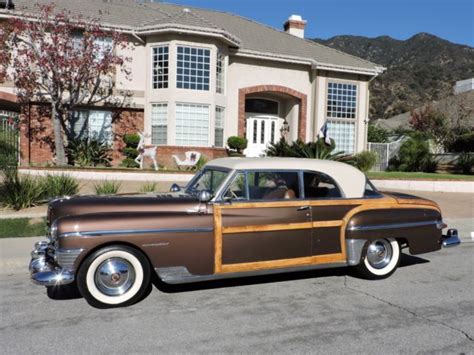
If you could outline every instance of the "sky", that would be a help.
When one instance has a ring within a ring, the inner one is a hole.
[[[308,21],[306,32],[306,38],[320,38],[325,39],[338,35],[358,35],[372,37],[387,35],[397,39],[405,40],[420,32],[427,32],[456,43],[474,46],[474,0],[168,0],[167,2],[234,13],[280,29],[287,18],[292,14],[298,14]]]

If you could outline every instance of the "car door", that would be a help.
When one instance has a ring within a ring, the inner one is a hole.
[[[303,259],[311,256],[311,216],[310,209],[301,198],[299,173],[295,171],[250,171],[246,172],[238,172],[224,194],[225,202],[214,206],[214,212],[216,216],[216,272],[238,272],[289,266],[303,262]]]
[[[334,260],[345,259],[345,248],[342,228],[343,220],[347,213],[358,205],[344,198],[340,189],[335,181],[329,176],[320,172],[308,171],[302,172],[303,178],[303,189],[305,198],[311,206],[312,222],[312,250],[311,254],[316,257],[323,256],[328,260],[327,256],[332,256]]]

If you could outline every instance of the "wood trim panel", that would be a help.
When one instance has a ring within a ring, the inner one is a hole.
[[[331,254],[316,256],[288,259],[276,260],[257,262],[246,263],[230,264],[222,265],[222,272],[226,273],[231,272],[239,272],[261,270],[273,268],[283,268],[288,267],[309,265],[318,264],[338,262],[345,262],[346,260],[340,252],[336,254]]]
[[[373,200],[365,199],[341,200],[297,201],[260,202],[252,203],[240,203],[228,205],[214,205],[215,249],[215,273],[239,272],[307,265],[320,264],[338,262],[345,262],[347,258],[345,240],[345,232],[347,225],[352,217],[356,214],[362,211],[378,209],[433,209],[440,212],[439,207],[434,203],[422,203],[411,200],[405,201],[403,205],[394,198],[387,197]],[[222,240],[223,234],[236,233],[262,232],[269,231],[307,229],[322,227],[336,227],[340,225],[340,235],[341,253],[314,256],[298,258],[222,265]],[[341,204],[348,205],[359,205],[348,212],[342,220],[321,221],[304,223],[276,224],[264,225],[255,225],[239,227],[222,227],[222,209],[243,209],[277,207],[294,207],[306,205],[315,206],[332,206]]]
[[[222,272],[222,213],[220,208],[214,208],[214,244],[215,252],[214,259],[214,273],[218,273]]]

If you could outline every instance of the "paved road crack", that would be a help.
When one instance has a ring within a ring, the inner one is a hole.
[[[348,277],[344,275],[344,288],[352,292],[358,293],[369,297],[385,304],[403,311],[415,317],[425,321],[429,323],[437,324],[455,331],[461,334],[470,341],[474,343],[474,338],[464,331],[458,328],[452,326],[441,321],[431,319],[427,317],[420,315],[413,311],[405,307],[396,304],[378,297],[367,292],[361,291],[348,286],[347,281]]]

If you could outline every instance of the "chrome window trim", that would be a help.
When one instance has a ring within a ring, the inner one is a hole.
[[[409,222],[386,224],[371,225],[355,226],[349,227],[348,230],[353,231],[367,231],[383,229],[389,229],[406,228],[422,226],[436,225],[438,229],[442,222],[438,220],[430,220],[432,221]]]
[[[142,234],[165,233],[190,233],[211,232],[215,229],[211,228],[182,228],[178,229],[168,228],[161,229],[150,229],[136,230],[132,229],[124,230],[103,230],[91,231],[71,232],[67,232],[60,235],[61,238],[74,237],[99,236],[117,235],[136,234]]]

